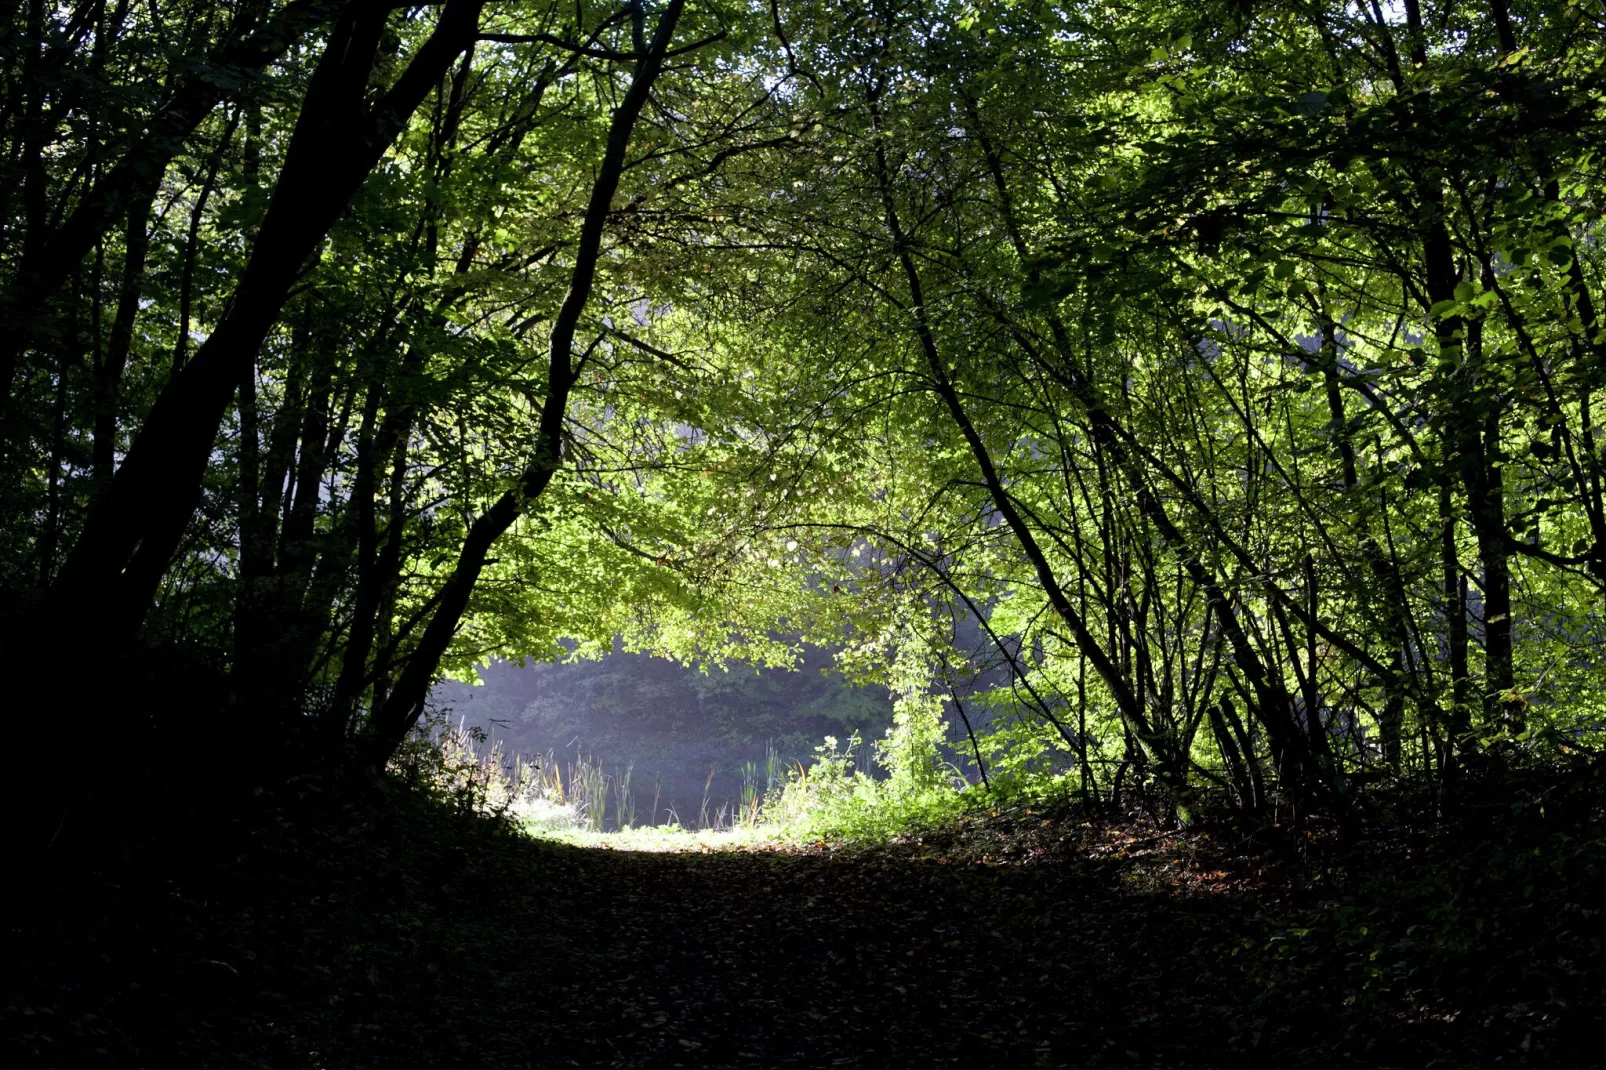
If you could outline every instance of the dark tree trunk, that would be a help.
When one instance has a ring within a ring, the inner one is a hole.
[[[1362,512],[1361,552],[1367,567],[1378,585],[1385,637],[1390,649],[1389,673],[1378,680],[1384,691],[1384,702],[1378,720],[1384,760],[1397,775],[1401,769],[1404,716],[1403,653],[1409,641],[1408,608],[1404,582],[1396,562],[1381,549],[1365,516],[1371,511],[1359,501],[1359,474],[1353,440],[1339,379],[1337,326],[1325,305],[1325,292],[1320,291],[1323,303],[1320,307],[1322,371],[1328,410],[1335,431],[1342,479],[1346,494]]]
[[[1525,728],[1525,707],[1514,695],[1513,630],[1508,539],[1505,515],[1500,434],[1500,398],[1485,385],[1486,374],[1481,321],[1466,323],[1466,379],[1463,397],[1473,405],[1458,423],[1459,461],[1482,566],[1483,622],[1485,673],[1482,704],[1487,724],[1518,733]]]
[[[122,379],[130,356],[149,243],[149,217],[156,189],[152,186],[128,210],[124,236],[124,257],[116,307],[104,354],[97,361],[94,378],[92,464],[97,495],[109,485],[114,474],[117,442],[117,420]]]
[[[328,21],[339,6],[337,0],[295,0],[258,25],[262,5],[249,5],[241,22],[220,50],[178,77],[164,105],[132,143],[120,148],[118,162],[87,190],[60,225],[47,234],[44,213],[30,213],[24,251],[9,298],[0,306],[12,328],[0,334],[0,418],[8,409],[19,358],[48,326],[50,302],[68,276],[119,218],[126,218],[182,149],[190,136],[225,96],[224,86],[233,79],[242,85],[311,31]],[[38,188],[24,194],[43,206],[42,169],[37,177]],[[38,145],[27,156],[38,160]]]
[[[389,14],[389,3],[359,0],[342,11],[311,81],[266,217],[227,312],[184,370],[163,390],[110,486],[102,496],[49,595],[51,626],[62,627],[92,603],[105,607],[94,627],[100,645],[124,648],[141,622],[194,510],[219,426],[242,377],[276,320],[297,274],[422,99],[474,37],[483,0],[447,0],[437,25],[397,81],[371,109],[362,102]]]

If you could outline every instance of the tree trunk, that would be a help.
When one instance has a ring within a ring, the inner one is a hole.
[[[124,462],[96,506],[49,596],[47,607],[51,628],[64,628],[90,604],[104,607],[93,623],[94,640],[102,647],[125,647],[143,619],[194,510],[221,420],[256,352],[275,323],[295,277],[419,103],[476,34],[482,0],[447,0],[434,30],[397,81],[371,109],[362,103],[389,13],[388,3],[358,0],[343,10],[311,81],[268,211],[227,312],[184,370],[161,393]]]
[[[1356,504],[1361,528],[1361,552],[1367,567],[1378,584],[1385,637],[1390,649],[1389,674],[1377,679],[1384,692],[1384,703],[1378,719],[1384,761],[1397,776],[1401,770],[1404,715],[1403,654],[1409,640],[1405,586],[1396,562],[1383,552],[1372,532],[1368,508],[1359,500],[1359,477],[1353,438],[1339,382],[1337,327],[1325,304],[1325,286],[1318,290],[1321,300],[1320,308],[1322,373],[1329,415],[1334,427],[1345,494]]]
[[[605,228],[623,171],[632,132],[658,75],[686,0],[671,0],[660,18],[649,49],[638,61],[630,87],[612,115],[604,156],[585,213],[568,290],[549,339],[548,392],[539,422],[535,457],[512,487],[472,524],[452,571],[439,594],[439,602],[394,687],[370,719],[369,732],[371,759],[382,768],[420,717],[440,661],[455,634],[492,545],[545,490],[562,463],[563,430],[569,393],[580,371],[572,353],[576,331],[591,294]]]
[[[1062,366],[1057,375],[1085,410],[1092,438],[1126,476],[1138,508],[1180,560],[1189,577],[1203,591],[1240,668],[1255,691],[1257,713],[1271,738],[1273,757],[1291,792],[1303,802],[1323,797],[1336,801],[1330,774],[1294,716],[1293,702],[1283,682],[1266,669],[1238,618],[1237,611],[1223,589],[1149,487],[1143,471],[1111,413],[1074,363],[1067,327],[1052,308],[1045,315]],[[1000,156],[981,127],[978,111],[966,100],[998,196],[1007,233],[1031,284],[1041,279],[1015,216]],[[904,271],[913,270],[911,260]]]
[[[1471,738],[1469,650],[1466,623],[1466,580],[1460,566],[1452,488],[1446,480],[1440,484],[1438,507],[1439,515],[1443,610],[1448,666],[1451,677],[1451,700],[1448,725],[1452,751],[1470,751],[1475,745]]]
[[[121,383],[130,356],[149,244],[149,217],[156,190],[152,184],[128,211],[124,237],[124,258],[116,308],[105,351],[96,364],[94,380],[92,462],[94,484],[98,495],[110,484],[116,467],[117,421]]]
[[[894,207],[890,185],[890,171],[879,139],[876,148],[877,178],[885,222],[910,295],[910,311],[926,368],[938,398],[964,439],[993,504],[1026,555],[1055,612],[1070,630],[1079,651],[1092,665],[1111,692],[1126,729],[1156,763],[1162,781],[1180,801],[1191,796],[1186,770],[1164,738],[1156,732],[1127,678],[1094,635],[1066,593],[1036,537],[1005,487],[989,450],[969,416],[950,377],[929,323],[922,282],[910,244]],[[879,110],[872,101],[871,114],[879,129],[881,119]]]
[[[118,162],[87,190],[61,224],[46,235],[43,216],[29,222],[24,254],[6,301],[0,306],[12,328],[0,334],[0,419],[8,409],[18,361],[48,322],[48,306],[60,286],[111,226],[137,206],[204,119],[226,95],[223,87],[233,78],[243,85],[296,42],[329,20],[339,5],[336,0],[295,0],[259,26],[255,24],[255,6],[219,53],[179,76],[164,105],[133,142],[121,150]]]

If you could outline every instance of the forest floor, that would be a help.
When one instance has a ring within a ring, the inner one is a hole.
[[[1271,842],[1216,828],[1182,832],[1139,820],[1017,806],[884,846],[792,845],[690,853],[614,851],[531,841],[488,822],[405,797],[323,809],[323,821],[263,820],[200,848],[171,839],[145,845],[142,864],[79,868],[71,881],[40,878],[32,908],[9,926],[2,1057],[8,1066],[287,1067],[1421,1067],[1606,1065],[1606,855],[1597,799],[1574,807],[1514,806],[1443,832],[1374,828],[1360,844],[1339,844],[1330,832],[1270,829]]]

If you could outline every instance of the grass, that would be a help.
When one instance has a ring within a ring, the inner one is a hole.
[[[610,774],[598,760],[580,753],[565,763],[553,751],[534,756],[505,754],[499,743],[488,744],[484,731],[437,717],[431,718],[392,764],[392,769],[483,814],[509,817],[516,827],[533,836],[572,845],[652,850],[702,850],[780,841],[818,839],[845,830],[851,835],[855,814],[868,836],[870,823],[892,828],[911,815],[886,808],[887,799],[871,778],[845,776],[842,760],[828,761],[813,776],[801,766],[788,773],[774,746],[767,746],[764,762],[744,762],[740,797],[715,806],[710,791],[716,771],[710,768],[696,818],[688,829],[675,814],[670,822],[639,826],[632,765]],[[655,786],[652,816],[657,817],[659,797]]]
[[[613,831],[598,831],[585,827],[556,827],[520,821],[521,830],[537,839],[577,847],[639,852],[702,852],[759,848],[794,842],[791,838],[776,835],[777,830],[763,825],[739,825],[704,829],[688,829],[676,824],[663,824],[655,826],[639,826]]]

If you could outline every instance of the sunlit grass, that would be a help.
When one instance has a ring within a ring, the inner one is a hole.
[[[397,765],[440,792],[483,813],[500,815],[534,838],[590,848],[654,852],[699,852],[748,849],[825,841],[870,843],[890,840],[953,820],[975,804],[962,774],[948,766],[949,776],[877,778],[853,767],[862,758],[857,734],[843,744],[828,735],[809,766],[784,767],[774,747],[767,747],[766,761],[744,763],[740,801],[728,800],[715,809],[709,790],[715,771],[710,770],[696,817],[684,825],[671,809],[671,822],[636,828],[636,799],[631,787],[633,766],[611,775],[595,759],[579,754],[565,763],[554,754],[505,756],[498,744],[487,745],[484,732],[435,717],[420,730]],[[650,814],[660,814],[656,792]]]
[[[746,849],[789,842],[791,838],[780,835],[780,830],[772,827],[741,825],[717,829],[690,829],[674,824],[636,827],[603,833],[581,825],[558,826],[551,823],[521,820],[520,827],[533,838],[587,848],[627,851],[671,853],[679,852],[700,853],[714,851]]]

